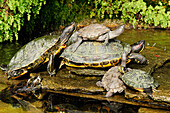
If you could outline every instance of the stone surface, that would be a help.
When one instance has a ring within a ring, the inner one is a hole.
[[[149,108],[145,108],[141,107],[140,109],[139,107],[138,113],[170,113],[170,111],[166,110],[154,109]]]

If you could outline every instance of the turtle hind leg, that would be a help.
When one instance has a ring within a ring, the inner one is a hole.
[[[82,42],[84,40],[80,37],[78,37],[77,40],[76,44],[75,42],[72,48],[72,52],[75,52]]]

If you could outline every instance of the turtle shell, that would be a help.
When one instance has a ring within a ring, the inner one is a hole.
[[[24,46],[13,56],[8,65],[8,67],[7,71],[20,69],[25,67],[32,63],[36,63],[34,62],[41,57],[39,56],[41,56],[47,51],[54,45],[55,45],[55,44],[58,39],[56,37],[52,36],[44,36],[33,40]],[[35,62],[37,63],[39,63],[39,62]]]
[[[123,76],[122,74],[121,78],[123,81],[123,82],[129,86],[133,87],[134,89],[139,88],[150,88],[150,87],[154,88],[158,87],[158,82],[154,80],[154,78],[150,75],[145,72],[145,71],[134,69],[130,70],[132,71],[126,72]]]
[[[83,28],[78,31],[79,32],[79,36],[87,38],[93,40],[97,39],[98,37],[110,31],[111,30],[107,27],[101,24],[90,24],[90,25]]]
[[[119,92],[120,93],[125,89],[126,89],[125,85],[124,84],[119,78],[119,76],[123,75],[118,71],[118,66],[116,66],[111,68],[110,68],[104,75],[102,79],[102,84],[104,88],[108,91],[110,91],[114,93]]]
[[[126,51],[126,53],[129,53],[131,50],[131,48],[129,44],[125,43],[123,45],[119,43],[115,42],[111,42],[106,45],[100,42],[90,42],[86,41],[88,42],[83,42],[75,52],[73,52],[71,51],[73,46],[74,46],[73,44],[66,48],[64,52],[61,55],[62,59],[63,57],[65,61],[67,66],[76,67],[82,67],[82,68],[86,67],[90,67],[99,68],[115,66],[119,61],[121,58],[122,52]]]

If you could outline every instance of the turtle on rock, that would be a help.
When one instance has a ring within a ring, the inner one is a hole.
[[[66,43],[72,34],[75,28],[75,22],[72,22],[71,25],[67,26],[63,31],[60,37],[58,38],[53,38],[46,36],[35,39],[24,46],[13,56],[6,68],[3,67],[3,70],[5,70],[7,75],[8,79],[15,79],[37,68],[41,65],[47,62],[48,62],[47,69],[48,73],[49,71],[50,76],[54,76],[56,73],[55,74],[54,64],[54,60],[55,56],[59,57],[59,56],[63,51],[66,47],[65,43]]]
[[[65,65],[69,67],[82,68],[95,68],[99,69],[106,68],[110,67],[115,66],[120,62],[122,53],[125,51],[127,55],[128,59],[127,58],[127,63],[131,62],[129,61],[134,61],[141,64],[147,64],[147,59],[143,56],[139,54],[143,49],[145,45],[145,41],[143,40],[141,40],[131,45],[124,43],[121,44],[117,42],[112,41],[107,44],[109,45],[106,45],[100,42],[83,42],[75,52],[71,52],[72,48],[74,48],[74,44],[71,45],[67,47],[60,57],[61,59],[62,60],[59,68],[61,68],[62,65]]]
[[[153,77],[148,73],[144,71],[137,69],[132,69],[128,68],[126,73],[125,73],[121,76],[120,77],[123,82],[128,86],[132,88],[141,92],[143,92],[148,93],[151,97],[151,95],[154,91],[158,91],[156,89],[159,85],[157,81],[155,81]]]
[[[97,24],[98,23],[94,24],[90,24],[90,25],[83,28],[73,34],[74,38],[75,36],[77,41],[74,44],[72,50],[74,53],[78,47],[79,47],[83,40],[91,40],[100,41],[104,41],[105,44],[107,44],[109,40],[109,39],[113,39],[118,36],[122,33],[123,33],[125,25],[123,24],[121,25],[116,29],[112,31],[107,27],[101,24]],[[115,41],[117,41],[116,38]]]

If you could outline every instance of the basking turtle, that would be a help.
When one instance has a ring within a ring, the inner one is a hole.
[[[61,53],[66,47],[66,45],[65,44],[72,34],[74,30],[75,26],[75,22],[72,22],[71,25],[70,25],[64,29],[62,34],[61,35],[58,39],[56,38],[42,37],[34,40],[30,42],[21,48],[12,58],[7,66],[6,71],[8,78],[15,79],[39,67],[40,65],[45,63],[48,62],[47,69],[47,70],[51,76],[55,75],[54,63],[53,61],[55,56],[59,56]]]
[[[65,64],[66,66],[80,68],[105,68],[114,66],[118,64],[122,54],[125,50],[126,54],[128,54],[128,58],[127,63],[128,63],[132,60],[136,61],[141,64],[146,64],[147,62],[147,61],[144,56],[143,56],[139,54],[138,55],[136,54],[143,50],[145,41],[143,40],[142,40],[130,45],[126,43],[122,44],[115,42],[111,42],[106,45],[100,42],[83,42],[75,52],[71,52],[72,48],[74,48],[74,44],[71,45],[67,47],[63,53],[61,55],[62,61],[59,68],[61,68],[61,66]],[[132,52],[136,52],[134,56],[130,54],[134,53]]]
[[[104,74],[104,75],[102,79],[102,80],[97,82],[96,85],[100,87],[104,87],[105,88],[107,92],[105,96],[105,97],[109,97],[113,95],[113,94],[118,92],[119,93],[123,92],[126,87],[123,82],[123,80],[122,82],[119,78],[122,74],[119,70],[120,66],[116,66],[111,68]],[[124,67],[126,64],[126,53],[123,53],[122,58],[121,67]]]
[[[76,32],[72,35],[75,36],[77,40],[77,41],[73,46],[72,51],[75,52],[76,50],[82,42],[84,40],[91,40],[102,41],[106,41],[103,43],[107,44],[109,39],[113,39],[118,36],[122,33],[123,33],[125,25],[124,24],[119,27],[115,30],[112,31],[107,27],[101,24],[90,24],[90,25],[85,27],[81,29],[77,32]]]
[[[126,85],[131,87],[141,92],[145,92],[151,94],[152,94],[153,91],[155,91],[155,89],[159,86],[157,81],[155,81],[153,77],[151,75],[144,71],[137,69],[132,69],[128,68],[128,72],[125,73],[121,76],[120,77],[122,80]]]

